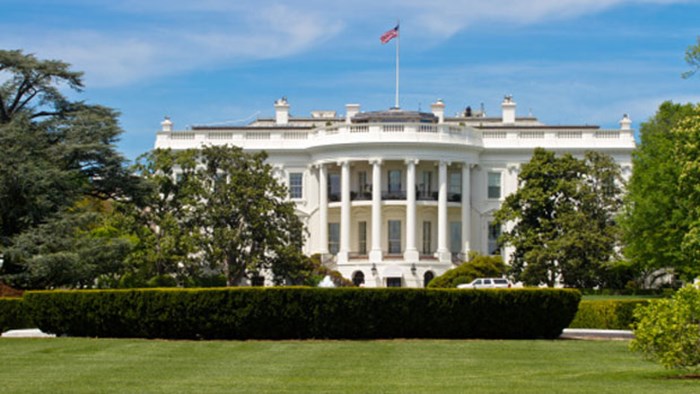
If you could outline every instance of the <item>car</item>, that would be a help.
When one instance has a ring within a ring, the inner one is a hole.
[[[495,288],[512,288],[512,283],[508,279],[502,278],[476,278],[472,282],[458,285],[457,288],[461,289],[470,288],[476,289]]]

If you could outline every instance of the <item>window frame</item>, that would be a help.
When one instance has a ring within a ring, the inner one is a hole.
[[[502,172],[498,171],[487,171],[487,199],[493,200],[497,200],[501,199],[503,195],[502,190],[503,189],[502,185],[503,179]],[[497,176],[498,179],[497,186],[494,181],[492,185],[492,176]]]
[[[294,200],[298,200],[303,199],[303,194],[304,188],[303,186],[304,176],[303,172],[290,172],[288,176],[288,186],[290,199]],[[292,181],[294,178],[298,178],[298,184]]]

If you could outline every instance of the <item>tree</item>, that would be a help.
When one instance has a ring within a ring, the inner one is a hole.
[[[31,119],[60,116],[70,111],[71,104],[57,87],[63,84],[79,92],[83,88],[82,73],[69,70],[69,64],[55,60],[38,60],[32,55],[24,55],[21,50],[0,50],[0,73],[9,74],[9,78],[0,86],[0,124],[7,124],[22,113]]]
[[[482,277],[501,277],[506,273],[507,268],[501,256],[486,256],[475,253],[471,253],[468,261],[458,266],[447,271],[443,274],[435,278],[428,284],[428,288],[456,288],[458,284],[468,283],[477,278]]]
[[[700,275],[700,224],[700,105],[695,105],[690,114],[680,121],[672,131],[676,145],[674,151],[676,159],[681,165],[678,181],[679,198],[675,200],[675,204],[685,213],[685,223],[687,223],[687,230],[683,235],[680,249],[682,261],[678,270],[685,279],[690,280]]]
[[[92,198],[86,198],[59,215],[52,217],[49,221],[19,235],[13,239],[13,243],[5,252],[6,256],[23,269],[12,275],[6,277],[13,285],[25,288],[77,288],[92,287],[100,277],[114,276],[121,273],[124,259],[132,250],[134,240],[121,234],[109,221],[109,213],[112,209],[112,204]]]
[[[67,63],[53,60],[39,60],[32,55],[26,55],[19,51],[0,51],[0,149],[3,153],[0,157],[0,253],[13,245],[14,239],[24,232],[31,231],[63,214],[84,197],[93,197],[104,200],[115,198],[137,202],[144,191],[142,181],[126,170],[124,158],[116,151],[115,145],[121,132],[115,111],[101,106],[70,101],[60,91],[63,86],[79,91],[83,88],[81,73],[72,71]],[[28,267],[17,264],[10,255],[6,258],[0,274],[17,274]]]
[[[306,284],[320,272],[312,261],[301,253],[303,241],[304,227],[295,212],[295,204],[287,200],[288,190],[275,179],[265,153],[245,153],[239,147],[212,146],[197,150],[176,151],[168,150],[155,150],[139,158],[134,168],[151,186],[143,207],[132,204],[115,204],[120,214],[118,228],[139,240],[125,261],[126,273],[121,281],[123,286],[148,284],[175,277],[178,285],[184,286],[215,282],[218,275],[224,274],[227,285],[237,285],[245,278],[269,273],[275,283]]]
[[[192,150],[175,152],[170,150],[156,150],[140,156],[132,169],[150,184],[150,192],[144,199],[144,207],[133,204],[118,204],[118,210],[125,215],[121,219],[122,230],[134,234],[140,242],[126,263],[131,274],[139,278],[141,282],[157,277],[173,275],[179,278],[180,284],[185,284],[186,280],[201,276],[201,266],[196,259],[198,230],[195,220],[197,207],[202,196],[202,190],[196,174],[198,151]]]
[[[682,76],[685,79],[692,77],[700,68],[700,38],[698,36],[696,45],[692,45],[687,48],[685,54],[685,60],[688,65],[692,67],[692,69],[683,73]]]
[[[645,359],[659,362],[668,369],[690,369],[700,367],[700,318],[700,290],[692,285],[687,285],[676,292],[672,299],[662,299],[651,302],[646,306],[640,307],[635,311],[636,322],[633,327],[635,337],[630,344],[631,349],[641,353]]]
[[[531,161],[522,166],[519,176],[519,189],[506,198],[501,208],[495,215],[496,221],[507,228],[499,241],[515,248],[511,258],[511,269],[516,279],[530,285],[545,284],[553,287],[561,275],[565,285],[573,287],[591,287],[599,283],[600,272],[614,254],[618,241],[613,217],[618,211],[621,179],[619,166],[610,157],[588,151],[582,161],[568,154],[558,157],[552,152],[539,148],[534,151]]]
[[[676,273],[690,280],[695,274],[693,268],[695,260],[689,260],[681,247],[689,230],[689,221],[694,200],[686,192],[692,190],[692,185],[686,183],[686,190],[682,191],[680,187],[680,177],[684,170],[683,158],[689,158],[692,152],[679,150],[679,141],[685,138],[685,127],[678,126],[696,110],[689,104],[683,105],[665,102],[659,108],[655,116],[640,126],[640,143],[632,157],[633,171],[628,183],[623,212],[620,221],[625,245],[624,254],[645,276],[661,268],[674,268]]]
[[[211,146],[201,149],[201,160],[203,167],[197,173],[202,193],[197,208],[201,234],[200,243],[202,252],[209,263],[220,266],[227,278],[227,285],[237,285],[245,275],[268,269],[272,271],[275,283],[281,283],[290,273],[289,267],[301,266],[304,258],[301,252],[303,241],[304,226],[295,212],[295,205],[287,200],[287,189],[273,177],[271,166],[265,162],[267,156],[265,152],[247,153],[238,147]]]

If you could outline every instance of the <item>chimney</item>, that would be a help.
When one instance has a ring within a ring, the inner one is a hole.
[[[165,116],[164,121],[161,122],[161,131],[164,132],[172,132],[173,124],[173,123],[168,116]]]
[[[631,130],[631,126],[632,122],[628,116],[628,114],[624,114],[622,119],[621,119],[619,123],[620,125],[620,129],[623,130]]]
[[[438,123],[442,124],[443,122],[444,124],[444,115],[445,105],[442,99],[438,99],[436,102],[431,105],[431,110],[434,115],[438,118]]]
[[[512,95],[506,95],[502,104],[502,122],[505,124],[515,124],[516,115],[516,104],[513,100]]]
[[[276,119],[276,124],[281,125],[287,125],[289,118],[289,105],[286,97],[283,97],[275,102],[274,104]]]
[[[360,112],[360,104],[347,104],[346,107],[346,123],[351,123],[351,119]]]

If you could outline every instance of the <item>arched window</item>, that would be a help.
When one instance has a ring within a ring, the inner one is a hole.
[[[354,285],[359,287],[365,283],[365,277],[362,271],[356,271],[352,276],[352,281]]]
[[[429,283],[433,280],[435,276],[433,272],[431,271],[426,271],[424,275],[424,287],[427,287]]]

